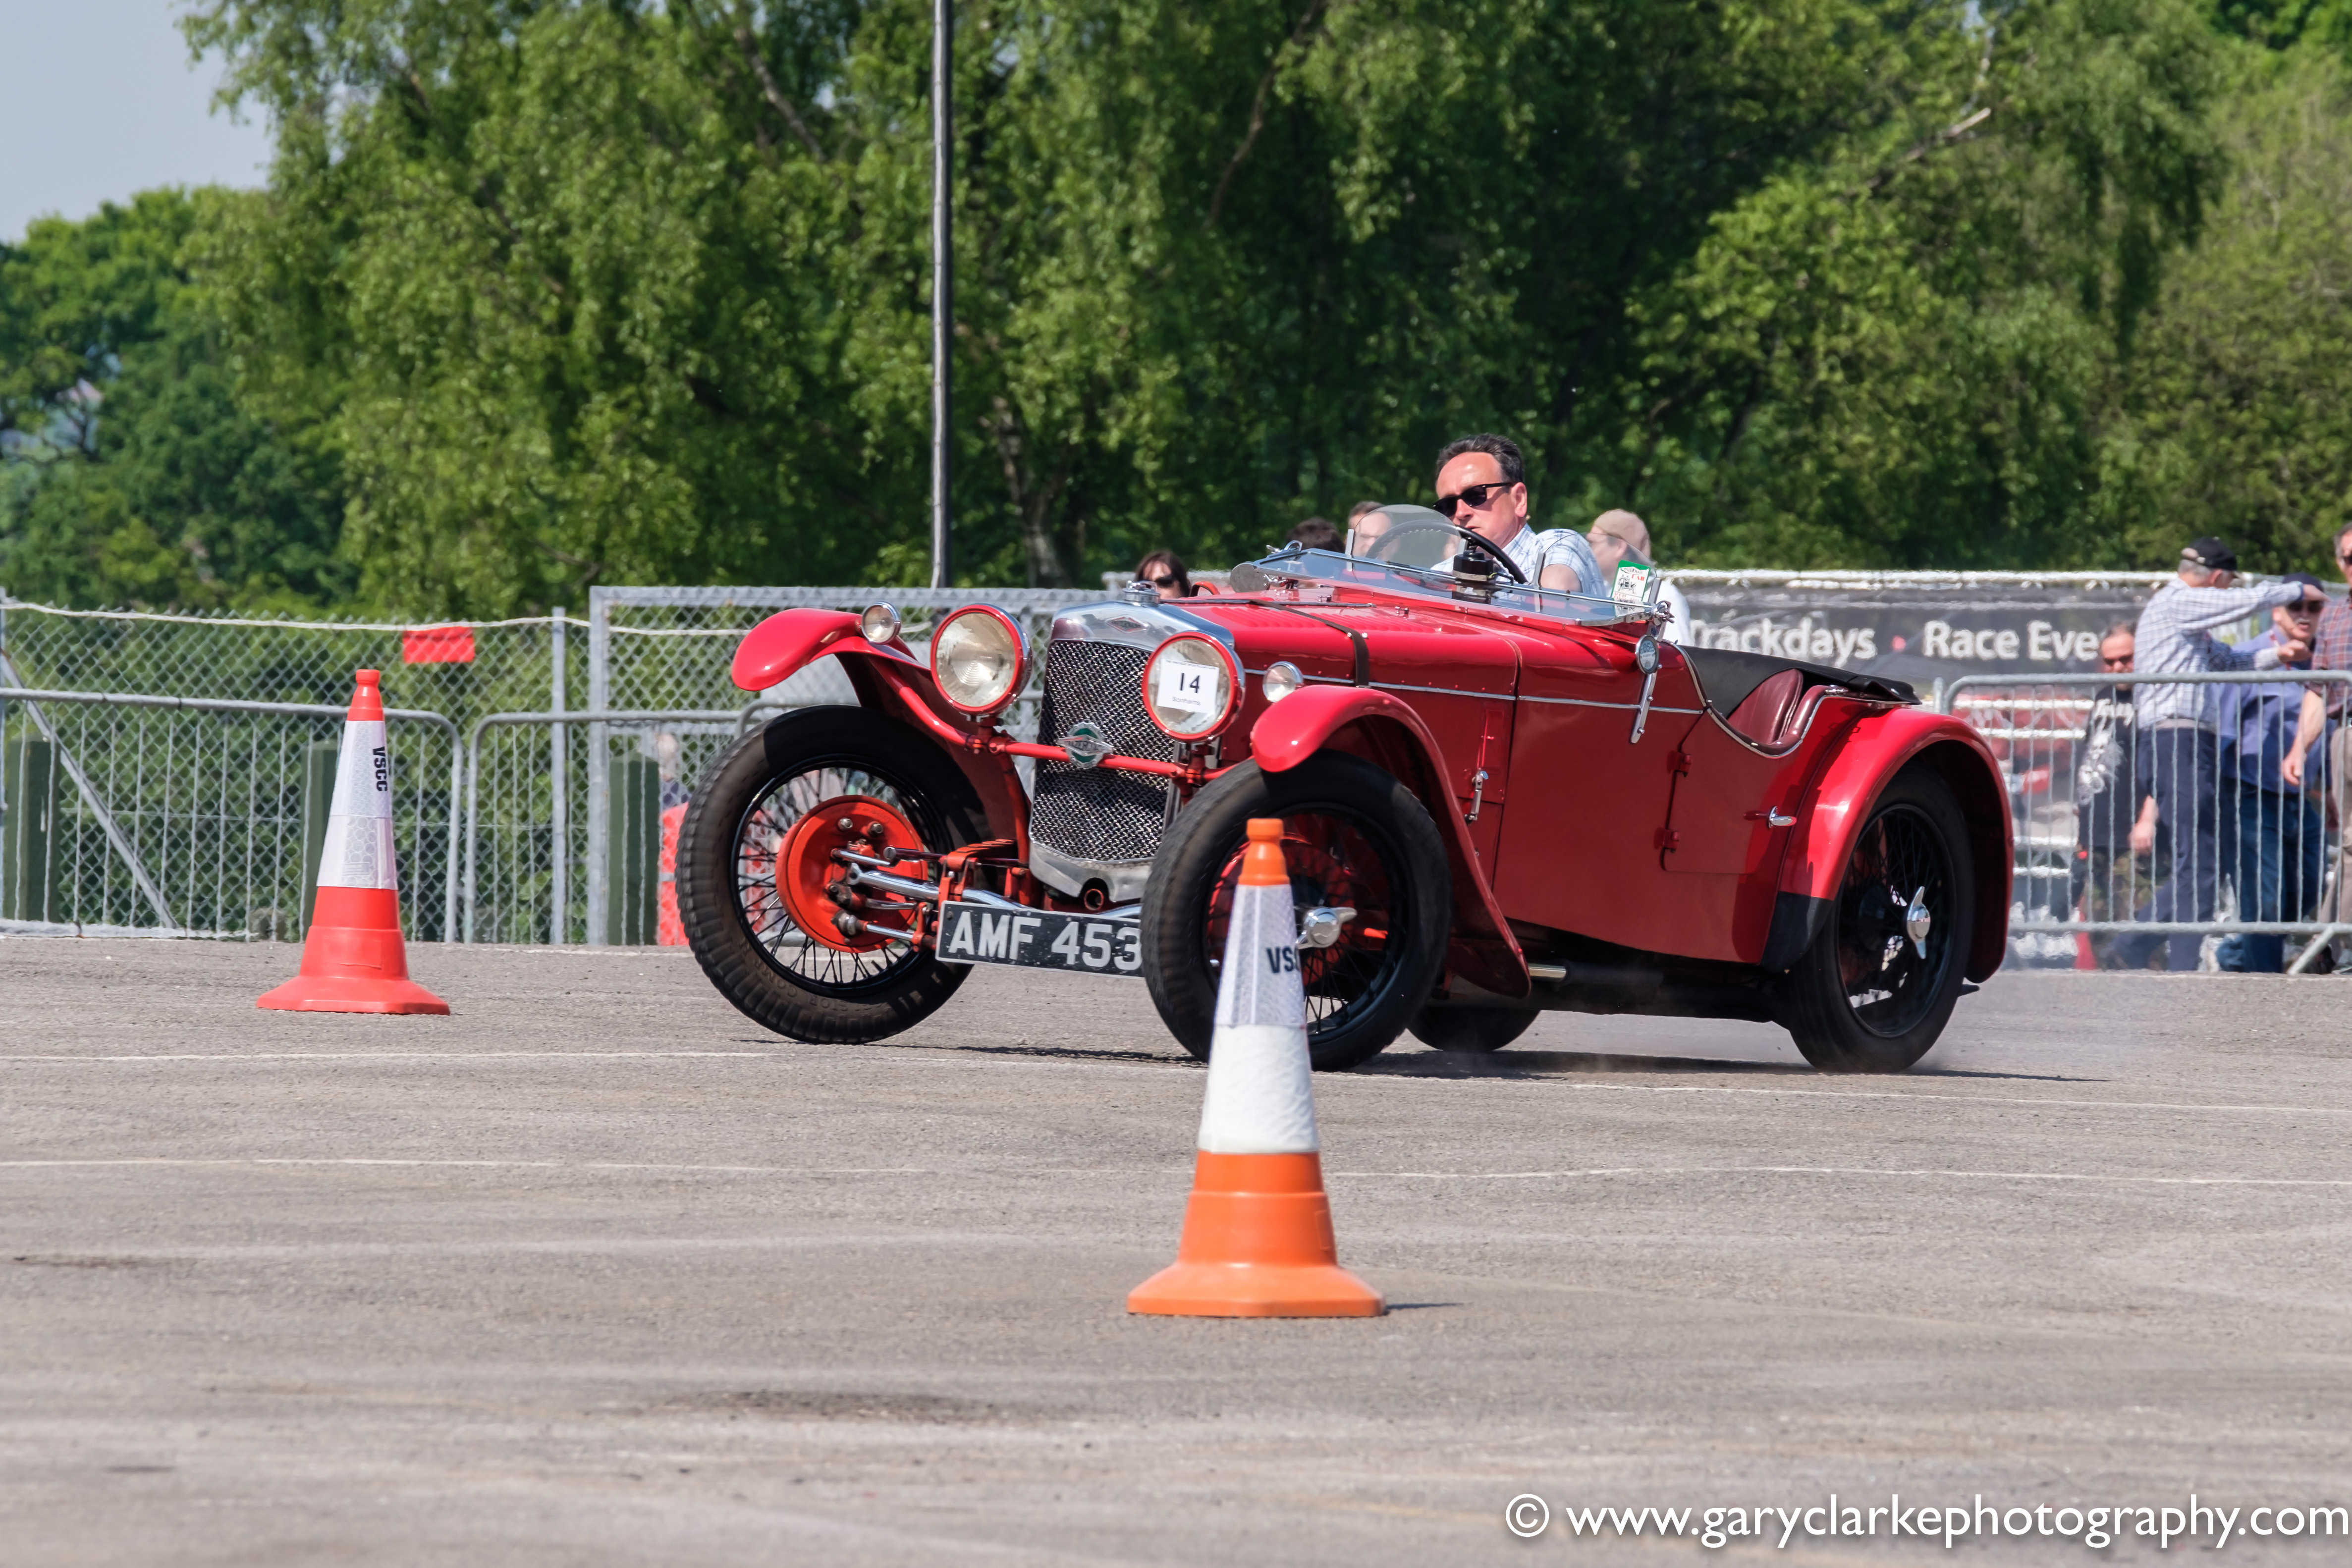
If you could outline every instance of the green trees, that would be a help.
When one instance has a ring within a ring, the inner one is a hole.
[[[2306,565],[2326,572],[2335,533],[2352,520],[2352,78],[2333,56],[2309,54],[2245,62],[2232,110],[2221,121],[2229,172],[2202,244],[2174,265],[2127,381],[2135,488],[2145,497],[2137,544],[2146,552],[2195,531],[2221,531],[2262,561]]]
[[[337,601],[349,591],[352,574],[334,559],[343,499],[332,425],[298,412],[276,418],[240,392],[222,323],[192,269],[202,235],[218,226],[240,199],[155,191],[79,224],[37,222],[21,245],[0,247],[0,582],[20,595],[73,602],[302,608]]]
[[[2302,565],[2346,501],[2341,416],[2352,360],[2336,271],[2347,119],[2334,0],[1083,0],[958,5],[958,576],[967,581],[1079,581],[1164,542],[1215,562],[1256,550],[1304,514],[1425,492],[1434,447],[1468,427],[1509,430],[1530,450],[1547,525],[1633,505],[1678,561],[1981,566],[2158,562],[2187,533],[2231,532],[2265,566]],[[928,34],[920,0],[208,0],[187,25],[279,132],[268,193],[157,198],[35,235],[0,257],[0,417],[8,423],[0,580],[16,592],[209,602],[342,599],[425,614],[541,608],[603,581],[919,580],[926,571]]]

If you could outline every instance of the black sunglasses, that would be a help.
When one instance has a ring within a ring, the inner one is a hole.
[[[1152,577],[1148,580],[1155,588],[1165,589],[1179,586],[1180,579],[1172,574],[1164,574]]]
[[[2327,602],[2325,598],[2315,599],[2306,598],[2291,603],[2284,607],[2292,613],[2318,614],[2325,612]]]
[[[1436,509],[1441,515],[1450,518],[1454,515],[1458,505],[1465,503],[1474,510],[1484,509],[1496,493],[1509,490],[1516,482],[1501,481],[1466,486],[1455,495],[1437,497]]]

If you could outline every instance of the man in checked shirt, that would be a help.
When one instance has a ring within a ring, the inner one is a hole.
[[[2158,818],[2169,825],[2172,851],[2170,875],[2133,918],[2168,923],[2209,923],[2213,917],[2220,862],[2216,713],[2213,687],[2195,684],[2148,684],[2135,687],[2136,724],[2148,744]],[[2182,549],[2178,580],[2162,587],[2144,609],[2136,630],[2136,674],[2147,674],[2274,668],[2283,662],[2299,662],[2309,649],[2298,641],[2246,653],[2234,651],[2212,633],[2303,596],[2305,587],[2294,581],[2247,588],[2232,587],[2238,559],[2222,539],[2205,536]],[[2169,937],[2167,967],[2175,971],[2197,969],[2203,938],[2196,934]],[[2122,938],[2114,949],[2126,968],[2144,967],[2160,936],[2135,936]]]
[[[2283,776],[2293,787],[2305,788],[2307,771],[2324,776],[2310,781],[2332,793],[2339,831],[2352,829],[2352,726],[2346,723],[2352,696],[2344,685],[2332,685],[2305,690],[2296,732],[2280,768]],[[2314,635],[2314,669],[2352,670],[2352,599],[2334,601],[2321,615]],[[2346,831],[2337,858],[2334,880],[2317,916],[2325,922],[2352,924],[2352,831]],[[2352,525],[2337,532],[2332,546],[2339,571],[2352,583]],[[2308,757],[2314,743],[2332,730],[2326,747],[2318,760]],[[2332,967],[2342,967],[2342,951],[2331,951]],[[2341,938],[2331,946],[2340,950],[2345,945]]]

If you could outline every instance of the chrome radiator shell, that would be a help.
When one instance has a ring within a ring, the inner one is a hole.
[[[1117,602],[1076,608],[1056,618],[1045,653],[1039,740],[1055,745],[1079,723],[1091,723],[1118,755],[1173,763],[1183,759],[1184,747],[1156,727],[1145,706],[1141,676],[1151,652],[1169,637],[1183,632],[1206,635],[1232,648],[1231,634],[1212,622],[1170,606]],[[1031,870],[1045,884],[1075,897],[1091,882],[1101,882],[1113,904],[1139,897],[1179,798],[1172,781],[1156,776],[1062,761],[1041,761],[1036,768],[1030,806]]]

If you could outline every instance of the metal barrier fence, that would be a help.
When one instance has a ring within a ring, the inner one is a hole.
[[[0,695],[0,737],[8,746],[0,809],[25,789],[40,810],[0,810],[0,920],[59,914],[67,924],[262,937],[299,932],[306,802],[315,792],[316,747],[333,745],[354,667],[379,667],[395,709],[405,919],[413,938],[560,943],[645,939],[646,813],[674,810],[703,769],[759,712],[853,697],[835,660],[826,658],[745,706],[728,673],[736,640],[776,608],[858,609],[882,596],[899,606],[919,645],[940,612],[983,600],[1018,615],[1040,647],[1055,612],[1101,598],[1097,591],[845,588],[594,589],[587,616],[430,626],[56,610],[0,597],[0,682],[35,700]],[[2026,963],[2118,962],[2180,936],[2211,953],[2215,940],[2293,940],[2294,967],[2307,966],[2329,937],[2352,936],[2352,917],[2329,902],[2352,780],[2328,778],[2323,742],[2306,794],[2242,788],[2221,771],[2200,792],[2194,743],[2166,784],[2185,834],[2159,812],[2151,846],[2135,851],[2114,789],[2088,788],[2133,687],[2169,682],[2249,692],[2352,682],[2352,673],[2284,673],[2202,676],[1966,676],[1938,692],[1938,705],[1976,723],[2004,759],[2019,824],[2018,894],[2011,912],[2015,956]],[[1024,738],[1034,727],[1034,674],[1013,717]],[[2152,894],[2178,879],[2186,891],[2158,908]],[[44,861],[28,881],[26,843],[37,841]],[[224,686],[253,700],[213,698]]]
[[[2275,671],[2198,674],[1962,677],[1943,690],[1940,706],[1976,727],[2001,760],[2016,824],[2017,856],[2010,926],[2014,956],[2026,964],[2142,967],[2162,953],[2169,968],[2214,966],[2302,973],[2331,940],[2352,934],[2334,906],[2349,780],[2329,775],[2329,745],[2323,739],[2307,754],[2305,789],[2292,789],[2279,772],[2277,754],[2247,756],[2229,740],[2263,705],[2282,704],[2288,735],[2305,689],[2352,686],[2352,671]],[[2202,695],[2189,721],[2142,729],[2135,693],[2165,686],[2196,688]]]
[[[0,756],[5,756],[5,813],[0,817],[0,917],[14,925],[252,939],[295,936],[306,922],[345,706],[66,691],[0,685]],[[393,707],[386,712],[394,763],[404,926],[418,940],[437,940],[457,926],[461,748],[456,727],[440,714]]]

